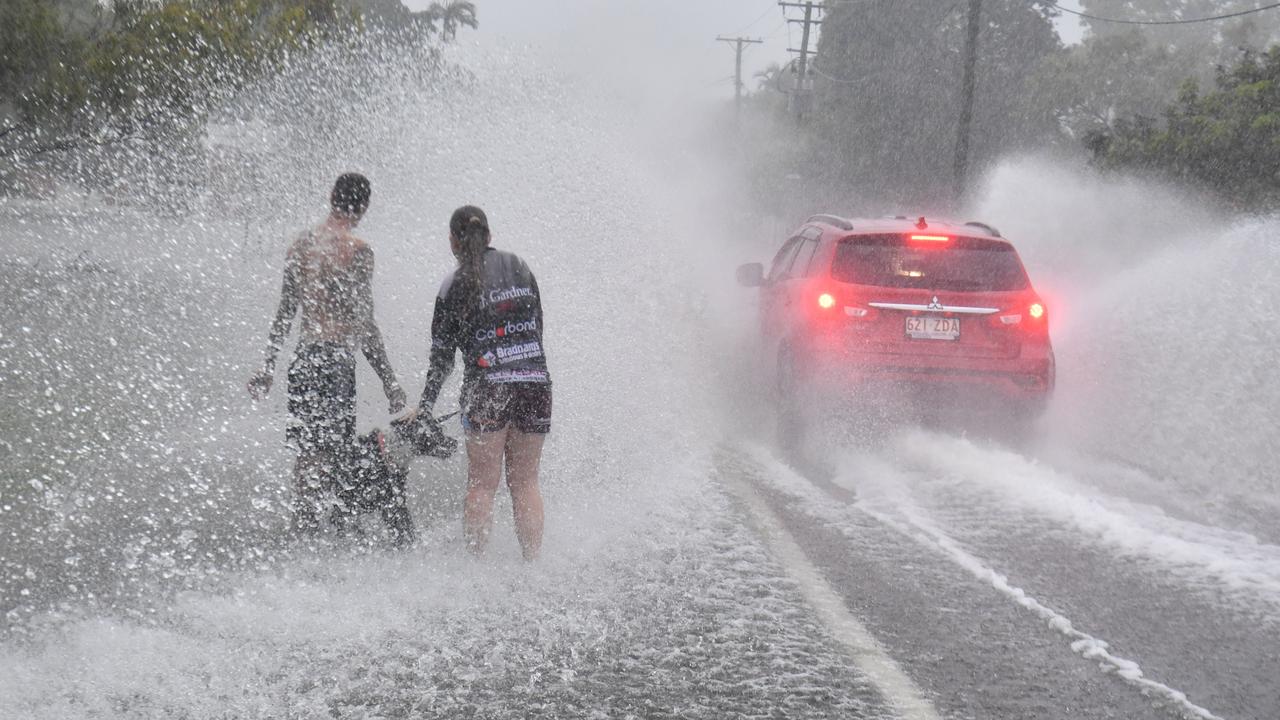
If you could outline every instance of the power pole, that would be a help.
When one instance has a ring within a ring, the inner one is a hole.
[[[780,0],[779,4],[785,12],[787,8],[799,8],[805,10],[803,19],[797,19],[787,18],[787,22],[803,24],[801,48],[797,49],[788,48],[790,52],[799,53],[797,87],[793,99],[794,108],[797,118],[797,122],[803,122],[804,115],[811,85],[808,78],[809,74],[808,58],[810,53],[809,46],[811,35],[811,26],[821,25],[822,20],[814,16],[815,11],[822,12],[824,3],[810,0],[803,2],[789,2],[785,0]]]
[[[961,93],[961,104],[958,122],[958,132],[955,149],[954,180],[954,203],[958,207],[966,194],[969,159],[969,149],[976,79],[977,48],[981,24],[981,10],[982,0],[969,0],[967,34],[963,59],[963,75]]]
[[[763,39],[754,39],[742,37],[729,38],[718,35],[717,41],[735,43],[735,107],[736,115],[739,119],[741,115],[742,96],[744,85],[742,79],[742,58],[745,44],[763,44]]]

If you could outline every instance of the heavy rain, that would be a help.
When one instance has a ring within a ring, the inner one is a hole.
[[[616,0],[475,0],[0,0],[0,718],[1167,718],[1280,719],[1280,379],[1280,327],[1269,311],[1280,282],[1280,5],[1257,0]]]

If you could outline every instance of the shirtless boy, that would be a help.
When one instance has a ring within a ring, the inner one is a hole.
[[[331,192],[331,213],[323,224],[296,237],[287,254],[280,303],[270,333],[263,370],[247,383],[252,398],[263,399],[271,388],[277,356],[289,333],[293,319],[301,308],[300,338],[288,372],[288,408],[293,417],[287,433],[299,452],[294,471],[293,529],[301,535],[318,531],[326,498],[338,484],[344,456],[354,442],[356,419],[356,369],[355,350],[358,346],[382,382],[392,415],[405,407],[405,395],[388,360],[382,337],[374,318],[372,292],[374,256],[368,244],[351,234],[368,208],[371,191],[368,179],[354,172],[339,176]],[[341,510],[334,507],[333,520]]]

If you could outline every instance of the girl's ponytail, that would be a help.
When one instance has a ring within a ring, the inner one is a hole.
[[[472,309],[478,308],[483,287],[483,259],[490,242],[490,231],[486,215],[479,207],[469,205],[458,208],[453,214],[450,221],[450,231],[457,244],[457,255],[459,262],[459,278],[472,296],[468,300]]]

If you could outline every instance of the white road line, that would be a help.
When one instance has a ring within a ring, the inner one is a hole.
[[[1205,720],[1223,720],[1218,716],[1189,700],[1185,693],[1146,677],[1137,662],[1111,654],[1108,643],[1096,637],[1076,629],[1069,618],[1043,604],[1020,588],[1009,583],[1007,578],[961,547],[944,533],[909,510],[905,511],[906,524],[884,513],[856,503],[854,507],[899,532],[941,552],[956,564],[982,581],[989,583],[998,591],[1046,621],[1048,625],[1069,639],[1072,651],[1109,669],[1130,683],[1177,706],[1187,715]]]
[[[749,483],[737,474],[731,471],[720,474],[726,487],[751,514],[761,535],[776,559],[791,579],[797,583],[805,599],[815,610],[820,620],[852,657],[856,665],[894,707],[904,720],[939,720],[940,716],[923,694],[861,622],[850,613],[839,595],[811,562],[772,510]]]

